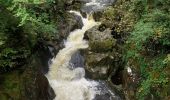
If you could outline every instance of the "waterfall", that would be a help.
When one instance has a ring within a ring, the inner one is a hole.
[[[55,100],[92,100],[97,92],[97,89],[95,89],[98,84],[97,82],[87,80],[84,78],[85,72],[83,68],[79,68],[71,69],[71,65],[69,62],[71,58],[71,57],[77,50],[87,48],[88,46],[88,42],[84,40],[83,39],[85,31],[95,26],[101,24],[99,23],[94,21],[91,14],[87,15],[87,18],[83,18],[81,14],[78,12],[74,11],[70,11],[70,13],[73,13],[81,17],[83,24],[83,25],[82,29],[78,29],[70,33],[65,43],[64,44],[65,46],[66,47],[59,51],[59,52],[53,60],[48,73],[46,76],[48,79],[50,84],[54,90],[54,91],[56,95]]]
[[[86,31],[95,26],[100,24],[99,22],[95,22],[93,18],[91,13],[92,11],[96,11],[100,9],[104,9],[107,6],[112,4],[114,0],[84,0],[87,1],[87,2],[83,8],[82,7],[82,11],[84,8],[84,12],[88,13],[86,18],[83,17],[80,12],[74,11],[69,11],[69,13],[72,13],[78,16],[80,16],[83,23],[83,25],[82,29],[77,29],[70,33],[65,42],[64,41],[65,48],[61,49],[56,56],[52,61],[52,63],[50,66],[49,71],[46,76],[48,80],[56,95],[55,99],[53,100],[99,100],[97,99],[104,100],[113,100],[113,98],[116,100],[122,100],[114,94],[110,89],[105,82],[101,81],[94,81],[85,79],[85,71],[83,67],[81,66],[74,68],[73,64],[71,63],[71,59],[72,57],[78,50],[88,48],[88,41],[84,40],[83,41],[84,34]]]

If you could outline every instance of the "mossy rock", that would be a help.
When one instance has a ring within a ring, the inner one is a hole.
[[[113,32],[109,29],[105,29],[105,30],[101,32],[100,30],[99,32],[99,26],[95,26],[97,27],[94,27],[86,32],[85,35],[86,37],[89,41],[89,46],[88,50],[90,50],[92,52],[108,52],[112,50],[116,43],[116,40],[113,38],[112,37],[111,32]]]
[[[113,52],[101,53],[96,53],[92,52],[94,53],[90,52],[92,53],[88,52],[90,53],[86,54],[85,59],[85,69],[87,73],[87,76],[94,79],[107,79],[111,73],[113,74],[115,74],[111,72],[114,71],[118,70],[117,69],[117,65],[116,67],[115,64],[114,65],[116,58],[115,59],[114,54]]]
[[[98,41],[93,41],[91,42],[90,40],[89,45],[89,47],[91,51],[96,52],[107,52],[112,50],[115,43],[115,40],[111,39],[106,39],[108,40]]]

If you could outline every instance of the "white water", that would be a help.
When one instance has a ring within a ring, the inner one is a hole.
[[[91,1],[87,0],[83,0],[83,1],[87,1],[87,2],[82,9],[82,11],[89,12],[94,11],[94,12],[98,11],[102,11],[107,7],[113,4],[115,0],[89,0]],[[88,1],[89,1],[89,2],[88,3]]]
[[[56,96],[54,100],[92,100],[95,96],[97,92],[96,85],[97,87],[98,83],[94,81],[89,81],[84,78],[85,72],[83,68],[76,68],[73,70],[69,68],[71,67],[69,63],[71,57],[77,50],[87,48],[88,46],[88,42],[84,40],[83,39],[85,31],[97,25],[99,25],[99,23],[94,21],[91,15],[88,15],[87,18],[83,18],[81,14],[78,12],[74,11],[70,11],[70,13],[73,13],[81,17],[82,21],[84,25],[82,28],[83,29],[78,29],[70,33],[65,43],[65,48],[64,48],[61,50],[59,52],[56,57],[52,60],[52,65],[50,66],[50,70],[46,76],[48,79],[50,84],[54,90]]]
[[[87,3],[86,2],[86,6],[93,6],[91,5],[100,6],[101,5],[99,1],[98,3],[97,0],[91,0],[91,2]]]

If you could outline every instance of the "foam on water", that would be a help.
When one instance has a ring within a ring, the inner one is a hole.
[[[88,48],[88,41],[84,40],[83,41],[84,34],[87,30],[95,26],[100,24],[99,22],[95,22],[91,14],[88,14],[86,19],[83,17],[80,12],[74,11],[70,11],[70,13],[73,13],[80,17],[83,23],[83,25],[82,29],[77,29],[70,33],[65,42],[64,41],[65,48],[61,49],[58,53],[54,59],[52,59],[52,63],[50,66],[50,67],[49,71],[46,76],[48,80],[56,95],[56,96],[54,100],[92,100],[94,99],[96,95],[101,95],[109,93],[114,97],[114,95],[110,89],[108,89],[104,84],[106,83],[95,82],[97,81],[88,80],[84,78],[85,74],[84,68],[81,66],[74,68],[73,64],[70,63],[70,62],[72,55],[76,53],[79,49],[83,49]],[[87,2],[85,5],[86,7],[90,9],[90,11],[88,13],[92,12],[93,9],[94,11],[93,7],[96,9],[102,9],[107,5],[111,4],[114,0],[91,0],[91,2]],[[112,100],[111,97],[108,97],[111,99],[106,99],[108,100]],[[90,0],[86,0],[84,1],[88,1]],[[92,9],[90,7],[91,5]],[[101,89],[99,88],[102,87]]]
[[[74,11],[70,11],[70,13],[73,13],[81,17],[82,21],[84,25],[83,25],[82,29],[78,29],[70,33],[70,34],[64,44],[65,44],[65,48],[64,48],[61,50],[59,52],[53,60],[48,73],[46,76],[48,79],[50,84],[54,90],[54,91],[56,95],[55,100],[92,100],[97,92],[96,85],[97,87],[98,83],[94,81],[90,81],[85,79],[84,76],[85,76],[85,72],[83,68],[80,68],[70,69],[71,65],[69,61],[70,61],[71,57],[77,50],[87,48],[88,46],[88,42],[84,40],[83,41],[84,34],[86,31],[87,30],[99,24],[99,23],[94,21],[91,15],[88,15],[87,18],[83,18],[81,14],[78,12]]]

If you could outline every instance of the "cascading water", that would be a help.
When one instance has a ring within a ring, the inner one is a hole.
[[[86,3],[82,9],[83,12],[87,12],[96,11],[100,11],[104,9],[108,6],[112,5],[113,4],[115,0],[89,0],[91,1],[87,0],[81,0],[84,1],[90,1]]]
[[[80,49],[87,48],[88,46],[88,42],[84,40],[83,39],[85,31],[91,28],[96,25],[99,25],[99,23],[94,21],[91,15],[88,15],[87,18],[83,18],[81,14],[78,12],[74,11],[70,11],[70,13],[73,13],[81,17],[82,21],[84,25],[82,28],[83,29],[78,29],[70,33],[65,44],[65,48],[61,49],[55,58],[56,59],[53,59],[51,67],[50,65],[50,70],[47,75],[46,75],[51,85],[54,90],[56,95],[55,100],[92,100],[95,96],[95,92],[96,94],[95,88],[98,84],[98,83],[93,81],[89,81],[84,78],[85,72],[83,68],[76,68],[72,70],[69,62],[71,58],[71,57],[76,51]]]
[[[87,15],[87,18],[83,18],[80,12],[74,11],[70,11],[70,13],[73,13],[77,15],[78,16],[80,16],[83,23],[83,25],[82,29],[78,29],[70,33],[70,34],[64,44],[65,46],[66,47],[59,51],[59,52],[53,60],[51,65],[49,71],[46,76],[56,95],[55,100],[99,100],[97,98],[100,100],[112,100],[112,97],[116,97],[106,85],[104,82],[100,81],[94,81],[88,80],[84,78],[85,74],[85,72],[81,65],[80,67],[74,68],[70,62],[72,55],[74,55],[79,49],[83,49],[88,48],[88,42],[84,40],[83,41],[84,34],[87,30],[95,26],[100,24],[99,22],[95,22],[93,19],[92,15],[90,14]],[[96,2],[101,0],[92,0],[91,2],[85,4],[87,5],[85,6],[94,5],[98,6],[102,3],[100,2]],[[101,98],[102,95],[107,95],[105,96]],[[118,98],[114,100],[121,100]],[[110,96],[108,98],[108,95],[112,95]],[[95,98],[95,96],[99,96],[98,97]],[[105,1],[107,0],[103,0]]]

